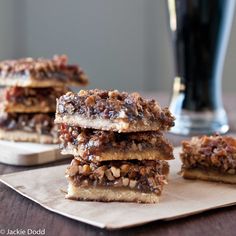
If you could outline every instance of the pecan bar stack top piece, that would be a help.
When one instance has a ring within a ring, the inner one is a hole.
[[[211,136],[194,137],[188,141],[183,141],[182,146],[182,152],[180,155],[182,162],[182,168],[181,172],[183,177],[189,179],[196,179],[212,181],[236,184],[236,139],[232,137],[226,136],[215,135]]]
[[[87,77],[80,67],[75,65],[67,65],[67,56],[54,56],[53,59],[48,59],[40,58],[36,59],[30,58],[25,58],[17,60],[0,61],[0,85],[7,86],[1,92],[0,123],[0,139],[15,141],[23,141],[45,143],[58,143],[58,138],[57,129],[54,124],[56,105],[56,99],[62,95],[69,91],[68,86],[76,86],[85,85],[87,82]]]
[[[174,125],[174,119],[167,108],[162,109],[156,101],[143,99],[138,93],[129,94],[115,90],[109,91],[95,89],[87,91],[82,90],[77,94],[69,92],[57,100],[57,107],[55,123],[59,124],[59,130],[62,149],[62,154],[71,154],[75,157],[67,169],[66,174],[69,184],[67,197],[71,199],[103,201],[121,201],[151,203],[155,203],[159,200],[163,187],[167,182],[167,176],[169,171],[169,167],[167,161],[173,159],[173,147],[164,137],[162,132],[167,130]]]

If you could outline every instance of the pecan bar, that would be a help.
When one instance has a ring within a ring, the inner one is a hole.
[[[97,163],[84,161],[80,159],[73,159],[66,172],[66,176],[68,180],[69,184],[67,198],[83,200],[104,201],[120,201],[133,202],[154,203],[158,202],[160,196],[164,185],[167,184],[167,176],[169,172],[169,167],[167,162],[163,161],[139,161],[135,160],[131,161],[110,161]]]
[[[174,159],[173,154],[173,148],[171,144],[166,140],[160,132],[149,131],[145,132],[125,133],[120,133],[109,131],[105,131],[89,129],[85,129],[77,127],[68,126],[64,124],[60,124],[59,130],[62,149],[62,154],[71,154],[76,156],[80,156],[83,160],[101,161],[112,160],[128,160],[132,159],[143,160],[169,160]]]
[[[57,128],[54,122],[54,114],[52,113],[47,114],[31,113],[24,113],[20,114],[14,113],[0,113],[0,139],[4,140],[17,141],[33,142],[42,143],[58,143],[58,139]]]
[[[5,112],[14,113],[14,112],[19,113],[35,113],[40,112],[42,113],[55,112],[56,108],[56,99],[67,92],[68,90],[67,88],[63,87],[57,87],[39,88],[17,87],[8,87],[2,91],[3,97],[3,109]]]
[[[67,60],[67,56],[64,55],[60,56],[54,56],[53,59],[37,58],[39,59],[28,58],[24,58],[17,60],[9,60],[0,62],[0,85],[8,86],[31,87],[44,87],[75,86],[86,85],[88,81],[87,75],[83,71],[79,66],[75,65],[68,65]]]
[[[233,137],[216,135],[214,136],[210,136],[194,137],[189,141],[183,141],[182,146],[182,152],[180,155],[183,164],[181,173],[184,178],[197,179],[213,181],[229,183],[236,184],[236,141]]]
[[[57,102],[56,123],[64,123],[68,125],[111,131],[126,132],[151,131],[166,130],[170,129],[174,124],[174,119],[170,112],[167,108],[162,109],[155,100],[147,100],[143,98],[137,93],[130,94],[123,92],[119,92],[116,90],[112,91],[100,90],[96,89],[87,91],[82,90],[77,94],[69,92],[65,95],[60,97]]]

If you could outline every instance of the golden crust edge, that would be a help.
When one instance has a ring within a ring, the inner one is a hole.
[[[113,148],[112,151],[104,151],[98,156],[94,156],[93,160],[98,161],[102,161],[121,160],[172,160],[175,158],[165,156],[156,151],[146,151],[144,150],[140,152],[140,151],[125,152],[115,151]],[[77,150],[68,149],[64,149],[60,152],[64,155],[70,154],[76,156],[82,156],[83,153]]]
[[[28,106],[28,107],[21,104],[4,103],[4,111],[10,113],[36,113],[40,112],[41,113],[50,113],[55,112],[55,107],[53,108],[48,104],[42,106],[38,105]]]
[[[182,168],[181,175],[183,178],[188,179],[197,179],[207,181],[220,182],[232,184],[236,184],[236,175],[224,174],[222,174],[214,170],[203,170],[199,168],[189,169]]]
[[[159,201],[160,196],[154,193],[144,193],[129,189],[118,189],[110,187],[81,187],[75,186],[70,182],[69,181],[68,190],[68,194],[67,192],[66,198],[74,200],[93,201],[114,202],[114,201],[119,202],[129,202],[148,203],[158,203]]]
[[[34,132],[29,132],[17,130],[15,131],[7,131],[0,129],[0,139],[3,140],[21,142],[30,142],[48,144],[56,144],[60,141],[58,139],[53,137],[49,135],[45,135],[45,134],[40,135]]]
[[[85,118],[81,116],[77,115],[66,115],[60,116],[60,115],[56,113],[55,123],[59,123],[57,124],[64,123],[73,126],[77,126],[85,128],[90,128],[108,131],[126,132],[130,132],[151,131],[156,131],[160,130],[160,126],[159,122],[151,122],[151,124],[147,122],[147,124],[133,123],[127,122],[120,120],[114,120],[112,121],[108,119],[99,119],[97,118],[93,119]]]
[[[59,79],[55,78],[49,78],[44,80],[40,80],[36,79],[33,77],[28,77],[27,79],[17,78],[11,77],[13,78],[7,77],[8,78],[0,77],[0,85],[6,86],[10,86],[29,87],[35,88],[46,87],[55,87],[74,86],[78,87],[81,86],[85,86],[89,83],[88,82],[84,83],[85,82],[78,82],[68,81],[62,82],[64,81],[59,81]],[[83,78],[87,79],[87,76]]]

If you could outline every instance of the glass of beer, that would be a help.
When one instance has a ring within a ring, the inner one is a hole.
[[[170,109],[176,118],[175,124],[171,132],[184,135],[195,134],[226,133],[229,128],[227,116],[222,103],[221,84],[224,63],[234,11],[234,0],[168,0],[169,20],[173,40],[175,61],[175,76],[173,86],[173,91],[170,105]]]

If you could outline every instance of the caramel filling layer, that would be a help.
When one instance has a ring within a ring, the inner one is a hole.
[[[82,187],[91,186],[97,187],[102,186],[108,186],[116,188],[128,188],[136,190],[142,192],[153,192],[157,194],[160,194],[165,183],[167,183],[167,176],[169,172],[169,166],[167,162],[163,161],[139,161],[135,160],[131,161],[109,161],[97,163],[91,162],[86,162],[82,160],[81,161],[78,157],[72,161],[71,165],[67,168],[66,174],[70,181],[76,186],[84,186]]]
[[[60,137],[62,148],[67,149],[76,149],[81,157],[88,159],[88,157],[93,160],[93,156],[98,156],[105,152],[111,152],[109,151],[118,152],[137,152],[152,151],[153,153],[158,152],[159,156],[163,156],[167,159],[173,159],[173,148],[160,132],[150,132],[152,131],[145,132],[125,133],[121,133],[106,131],[102,131],[90,129],[83,129],[79,127],[74,127],[61,124],[59,134],[60,132]]]
[[[55,112],[56,106],[56,99],[65,93],[66,93],[67,89],[65,88],[34,88],[12,87],[8,87],[10,88],[6,88],[3,92],[6,105],[11,104],[11,106],[15,106],[19,105],[27,107],[40,106],[45,107],[43,106],[48,106],[52,108]]]
[[[4,130],[9,131],[20,130],[28,132],[35,132],[39,134],[48,134],[56,137],[57,135],[57,128],[55,124],[54,126],[54,114],[52,113],[45,114],[33,113],[1,113],[0,116],[0,128]]]

